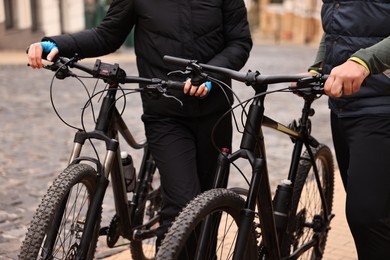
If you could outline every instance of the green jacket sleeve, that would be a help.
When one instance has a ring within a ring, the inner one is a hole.
[[[370,47],[363,49],[361,49],[352,55],[352,56],[360,59],[364,61],[367,65],[369,69],[372,74],[377,74],[382,72],[390,68],[390,36]]]
[[[325,54],[325,33],[323,33],[321,40],[319,44],[319,48],[317,50],[316,57],[313,65],[311,65],[308,69],[308,71],[312,71],[313,70],[319,72],[321,71],[322,64]]]

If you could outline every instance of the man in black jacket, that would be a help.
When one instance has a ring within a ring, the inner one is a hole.
[[[163,1],[141,0],[114,0],[101,24],[95,28],[72,34],[46,37],[41,41],[50,41],[56,48],[45,49],[50,60],[58,53],[62,56],[73,56],[76,52],[82,58],[100,56],[113,52],[119,48],[134,26],[135,51],[139,76],[148,77],[167,78],[167,72],[181,68],[167,66],[163,61],[163,56],[168,55],[197,60],[201,62],[237,70],[241,69],[247,60],[252,46],[252,42],[247,20],[247,13],[243,0],[179,0]],[[160,171],[164,198],[162,227],[168,227],[178,213],[194,196],[210,188],[214,177],[214,171],[218,152],[210,143],[211,132],[215,121],[231,107],[232,97],[228,90],[228,100],[220,87],[214,86],[206,98],[199,98],[207,93],[204,84],[198,87],[193,86],[187,81],[184,92],[176,95],[183,102],[183,106],[173,99],[162,98],[154,99],[147,95],[142,94],[145,130],[150,149]],[[232,129],[231,118],[226,117],[218,128],[214,137],[219,148],[231,148]],[[42,42],[30,45],[28,56],[30,65],[34,68],[42,68]],[[186,81],[180,75],[170,79]],[[230,85],[230,79],[219,78]],[[163,234],[167,228],[162,228]]]

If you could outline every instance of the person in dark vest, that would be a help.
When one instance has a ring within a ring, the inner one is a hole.
[[[42,68],[42,52],[48,54],[47,59],[50,60],[57,54],[68,57],[78,54],[80,58],[95,57],[114,52],[121,46],[134,27],[134,47],[139,75],[143,77],[167,79],[167,72],[184,68],[169,66],[163,62],[163,56],[167,55],[194,60],[204,63],[239,70],[243,67],[247,60],[252,46],[252,41],[247,19],[247,11],[243,0],[196,0],[186,1],[180,0],[162,1],[140,0],[113,0],[104,19],[97,27],[76,33],[46,37],[40,42],[30,45],[28,55],[29,64],[34,68]],[[160,241],[168,227],[182,208],[199,193],[210,188],[214,177],[214,170],[219,152],[210,141],[212,129],[215,123],[231,106],[233,98],[231,92],[215,85],[210,92],[205,85],[192,86],[183,75],[175,75],[169,79],[187,81],[183,92],[174,95],[183,102],[183,106],[172,98],[155,98],[145,94],[141,94],[143,106],[143,119],[147,141],[160,173],[163,193],[163,202]],[[232,134],[231,118],[226,116],[214,133],[215,142],[219,148],[231,148]],[[213,75],[226,83],[231,86],[231,80]]]
[[[322,22],[324,33],[314,65],[309,69],[330,75],[325,84],[325,91],[329,98],[329,105],[331,112],[331,124],[333,140],[338,164],[345,190],[347,194],[346,211],[347,220],[356,245],[359,260],[383,260],[390,259],[390,77],[390,1],[356,1],[342,1],[324,0],[322,8]]]

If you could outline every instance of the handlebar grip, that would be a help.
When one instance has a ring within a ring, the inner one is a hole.
[[[174,81],[168,80],[166,84],[168,89],[183,90],[185,83],[185,82]]]
[[[191,61],[191,60],[179,58],[167,55],[166,54],[163,58],[163,60],[172,65],[185,66],[187,66]]]

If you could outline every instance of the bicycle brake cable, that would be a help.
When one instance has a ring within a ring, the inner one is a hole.
[[[51,81],[49,90],[50,96],[50,101],[53,109],[56,115],[63,123],[69,127],[74,129],[77,130],[81,130],[77,127],[72,125],[65,121],[59,113],[56,107],[54,102],[53,93],[54,79],[57,78],[57,74],[62,68],[62,66],[59,66],[55,72],[53,76]],[[67,66],[67,62],[66,64],[63,64],[63,66]],[[81,82],[82,82],[79,78],[78,80]]]

